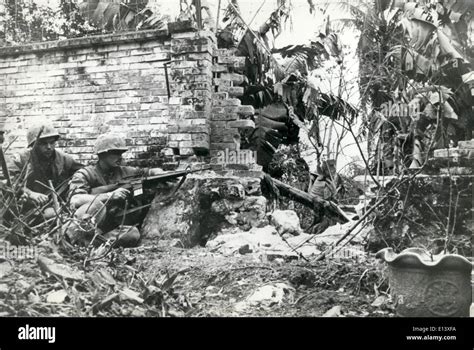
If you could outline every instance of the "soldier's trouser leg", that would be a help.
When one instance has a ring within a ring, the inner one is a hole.
[[[100,227],[105,221],[107,209],[101,201],[97,200],[93,200],[79,207],[74,214],[74,218],[66,223],[63,229],[65,234],[72,244],[88,245],[96,232],[95,231],[95,226]]]
[[[101,201],[97,200],[92,201],[84,204],[78,208],[74,214],[75,218],[81,221],[91,220],[94,219],[100,229],[104,224],[107,214],[107,207]]]
[[[140,237],[139,231],[135,227],[125,226],[120,230],[117,228],[120,224],[114,214],[120,206],[119,203],[105,205],[101,202],[96,200],[83,205],[77,209],[74,215],[79,222],[91,222],[93,218],[94,218],[98,228],[104,233],[103,237],[107,239],[115,238],[119,241],[116,244],[117,247],[121,246],[126,247],[136,246]],[[125,220],[125,223],[129,223],[129,220]]]

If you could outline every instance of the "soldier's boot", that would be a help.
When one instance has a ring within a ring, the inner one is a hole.
[[[126,226],[124,225],[106,233],[102,236],[107,239],[111,239],[116,238],[116,243],[115,241],[114,247],[125,247],[123,248],[132,247],[136,247],[140,239],[140,233],[138,229],[133,226]]]

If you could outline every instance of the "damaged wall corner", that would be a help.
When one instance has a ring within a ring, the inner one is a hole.
[[[180,189],[170,201],[163,202],[163,196],[157,195],[154,200],[142,227],[143,244],[164,240],[179,239],[186,248],[198,245],[203,245],[223,229],[237,227],[243,230],[248,230],[252,228],[265,226],[268,222],[266,214],[267,200],[262,194],[260,185],[261,179],[253,177],[237,177],[220,176],[212,175],[194,174],[188,178]]]

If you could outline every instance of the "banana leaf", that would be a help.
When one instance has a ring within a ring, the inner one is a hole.
[[[137,20],[136,13],[129,7],[124,4],[95,0],[88,0],[79,4],[78,7],[81,13],[90,23],[99,28],[107,31],[118,30],[125,30],[134,28],[137,24]]]

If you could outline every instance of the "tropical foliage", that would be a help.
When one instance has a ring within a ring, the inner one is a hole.
[[[308,79],[309,73],[331,57],[339,64],[342,64],[342,51],[338,36],[330,27],[328,20],[323,31],[308,45],[292,45],[279,48],[270,47],[269,42],[281,33],[283,24],[289,19],[291,10],[291,1],[279,1],[276,9],[257,31],[251,30],[241,18],[237,1],[232,1],[225,11],[224,22],[226,26],[219,35],[220,44],[225,47],[236,47],[238,55],[246,56],[245,75],[248,79],[242,103],[253,105],[257,110],[256,129],[242,138],[248,142],[243,145],[257,149],[258,161],[266,170],[279,144],[293,144],[298,142],[298,132],[300,127],[307,128],[306,123],[310,123],[309,129],[319,158],[323,147],[320,139],[319,126],[321,116],[352,123],[357,114],[356,109],[344,100],[328,91],[322,91]],[[310,2],[310,10],[314,10],[314,5]]]
[[[94,0],[60,0],[58,8],[54,8],[26,0],[5,0],[5,8],[2,14],[0,6],[0,28],[0,41],[4,44],[18,44],[32,42],[54,40],[76,37],[93,34],[130,30],[159,29],[164,29],[169,18],[160,13],[155,3],[147,4],[149,0],[139,0],[130,5],[120,1]]]
[[[360,84],[361,106],[366,118],[365,128],[368,132],[373,157],[374,171],[385,173],[398,173],[409,167],[419,167],[428,154],[430,144],[435,148],[445,147],[467,137],[473,125],[470,109],[472,98],[467,85],[463,83],[462,76],[472,70],[473,54],[473,47],[467,35],[467,28],[472,22],[470,14],[474,7],[473,2],[453,1],[439,2],[435,4],[377,1],[374,6],[351,8],[355,19],[354,24],[361,32],[358,52],[360,60]],[[387,114],[387,105],[397,106],[404,105],[417,107],[406,109],[411,113],[400,113],[397,107]]]
[[[276,48],[269,43],[280,34],[291,17],[292,5],[291,0],[279,0],[275,9],[258,30],[251,30],[241,17],[238,0],[231,0],[223,10],[223,28],[217,32],[219,47],[236,47],[238,55],[246,56],[244,74],[247,78],[242,103],[252,105],[259,111],[255,121],[258,128],[248,135],[242,135],[248,146],[258,149],[259,162],[266,167],[279,143],[289,144],[297,142],[299,127],[307,128],[318,158],[328,147],[320,136],[322,118],[329,118],[348,128],[353,126],[356,116],[361,115],[363,120],[361,131],[368,141],[371,150],[373,170],[377,172],[400,172],[414,164],[414,151],[417,147],[426,153],[430,141],[436,136],[436,148],[467,137],[474,124],[469,112],[473,97],[461,77],[471,71],[474,52],[471,39],[467,34],[472,22],[473,2],[454,0],[432,3],[381,0],[362,2],[358,6],[344,5],[352,14],[351,24],[361,33],[358,51],[360,66],[360,104],[357,108],[342,99],[341,94],[323,90],[310,79],[311,72],[329,60],[342,67],[344,58],[339,37],[331,28],[331,21],[327,17],[320,33],[307,45],[292,45]],[[156,28],[163,28],[169,19],[144,0],[138,0],[133,4],[119,1],[85,0],[80,3],[73,0],[61,0],[57,11],[25,0],[5,0],[4,29],[1,36],[4,43],[11,44],[79,36],[91,33]],[[196,19],[195,1],[184,1],[180,2],[181,10],[180,19]],[[387,115],[386,105],[397,106],[401,104],[417,106],[416,113]],[[309,13],[317,10],[314,1],[308,0]],[[210,17],[209,6],[202,0],[202,10]]]
[[[60,38],[81,36],[90,29],[81,16],[75,3],[70,0],[61,0],[57,9],[53,9],[49,7],[31,1],[19,0],[5,0],[3,10],[0,6],[0,43],[4,45],[17,44],[40,41],[55,40]]]

